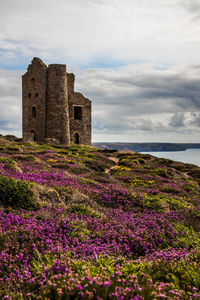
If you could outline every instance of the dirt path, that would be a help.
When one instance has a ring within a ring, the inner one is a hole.
[[[113,157],[109,157],[107,158],[115,162],[115,165],[105,170],[106,175],[107,174],[110,173],[111,170],[115,168],[118,164],[119,160],[119,158]]]

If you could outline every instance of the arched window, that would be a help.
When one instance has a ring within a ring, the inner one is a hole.
[[[31,136],[31,140],[34,141],[36,141],[36,134],[34,130],[31,130],[30,132]]]
[[[74,135],[74,143],[76,144],[80,144],[80,138],[79,133],[76,132]]]
[[[32,118],[36,118],[36,107],[34,106],[32,106]]]
[[[35,85],[35,78],[31,78],[31,81],[32,85]]]

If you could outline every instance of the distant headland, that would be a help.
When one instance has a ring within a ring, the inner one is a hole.
[[[172,151],[184,151],[188,149],[200,149],[200,143],[133,143],[113,142],[97,142],[92,145],[101,149],[109,149],[124,150],[140,152],[151,152]]]

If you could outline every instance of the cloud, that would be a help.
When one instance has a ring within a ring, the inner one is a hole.
[[[103,0],[99,1],[89,0],[43,0],[39,1],[13,0],[8,0],[1,3],[0,20],[0,43],[1,47],[0,54],[1,67],[8,68],[16,68],[25,67],[30,59],[34,56],[38,56],[44,59],[49,63],[56,62],[66,63],[77,66],[86,67],[91,66],[112,67],[139,62],[160,62],[166,65],[179,64],[200,60],[200,53],[199,24],[191,23],[189,17],[191,13],[189,9],[185,9],[186,4],[180,6],[179,0],[153,1],[145,0],[141,1],[135,0]],[[198,4],[193,1],[193,6],[189,5],[194,10]]]
[[[157,65],[142,64],[138,64],[119,68],[116,70],[89,69],[80,74],[77,88],[82,91],[90,97],[97,99],[98,104],[115,104],[115,107],[121,106],[123,110],[137,115],[141,113],[157,113],[159,112],[168,113],[184,111],[196,111],[200,110],[200,78],[199,74],[200,70],[200,65],[190,65],[177,68],[171,68],[167,70],[159,70]]]
[[[200,128],[200,112],[196,113],[191,114],[190,126],[191,124],[192,126]]]
[[[185,125],[184,121],[184,117],[183,113],[175,113],[172,117],[169,123],[169,125],[176,128],[177,127],[184,127]]]
[[[139,132],[141,135],[148,131],[151,136],[155,135],[158,140],[166,137],[170,132],[177,131],[177,135],[191,134],[191,139],[197,141],[199,132],[198,129],[198,119],[191,116],[200,110],[200,66],[192,64],[166,69],[161,65],[145,64],[136,64],[114,69],[94,69],[77,72],[78,81],[76,81],[76,89],[81,91],[93,101],[94,120],[93,123],[95,134],[101,133],[114,132],[123,135]],[[193,131],[196,126],[197,132]]]
[[[198,17],[200,16],[200,4],[199,0],[181,0],[180,3],[180,4],[188,10],[194,17],[193,16],[193,21],[197,21],[197,22],[199,21]]]
[[[0,113],[0,134],[6,134],[11,133],[21,137],[21,80],[21,76],[20,72],[0,70],[0,108],[1,106]]]

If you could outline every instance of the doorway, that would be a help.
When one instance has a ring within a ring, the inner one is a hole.
[[[30,133],[31,135],[30,136],[32,141],[36,141],[36,134],[34,130],[31,130]]]
[[[79,133],[75,133],[74,138],[75,145],[76,144],[80,144],[80,138]]]

